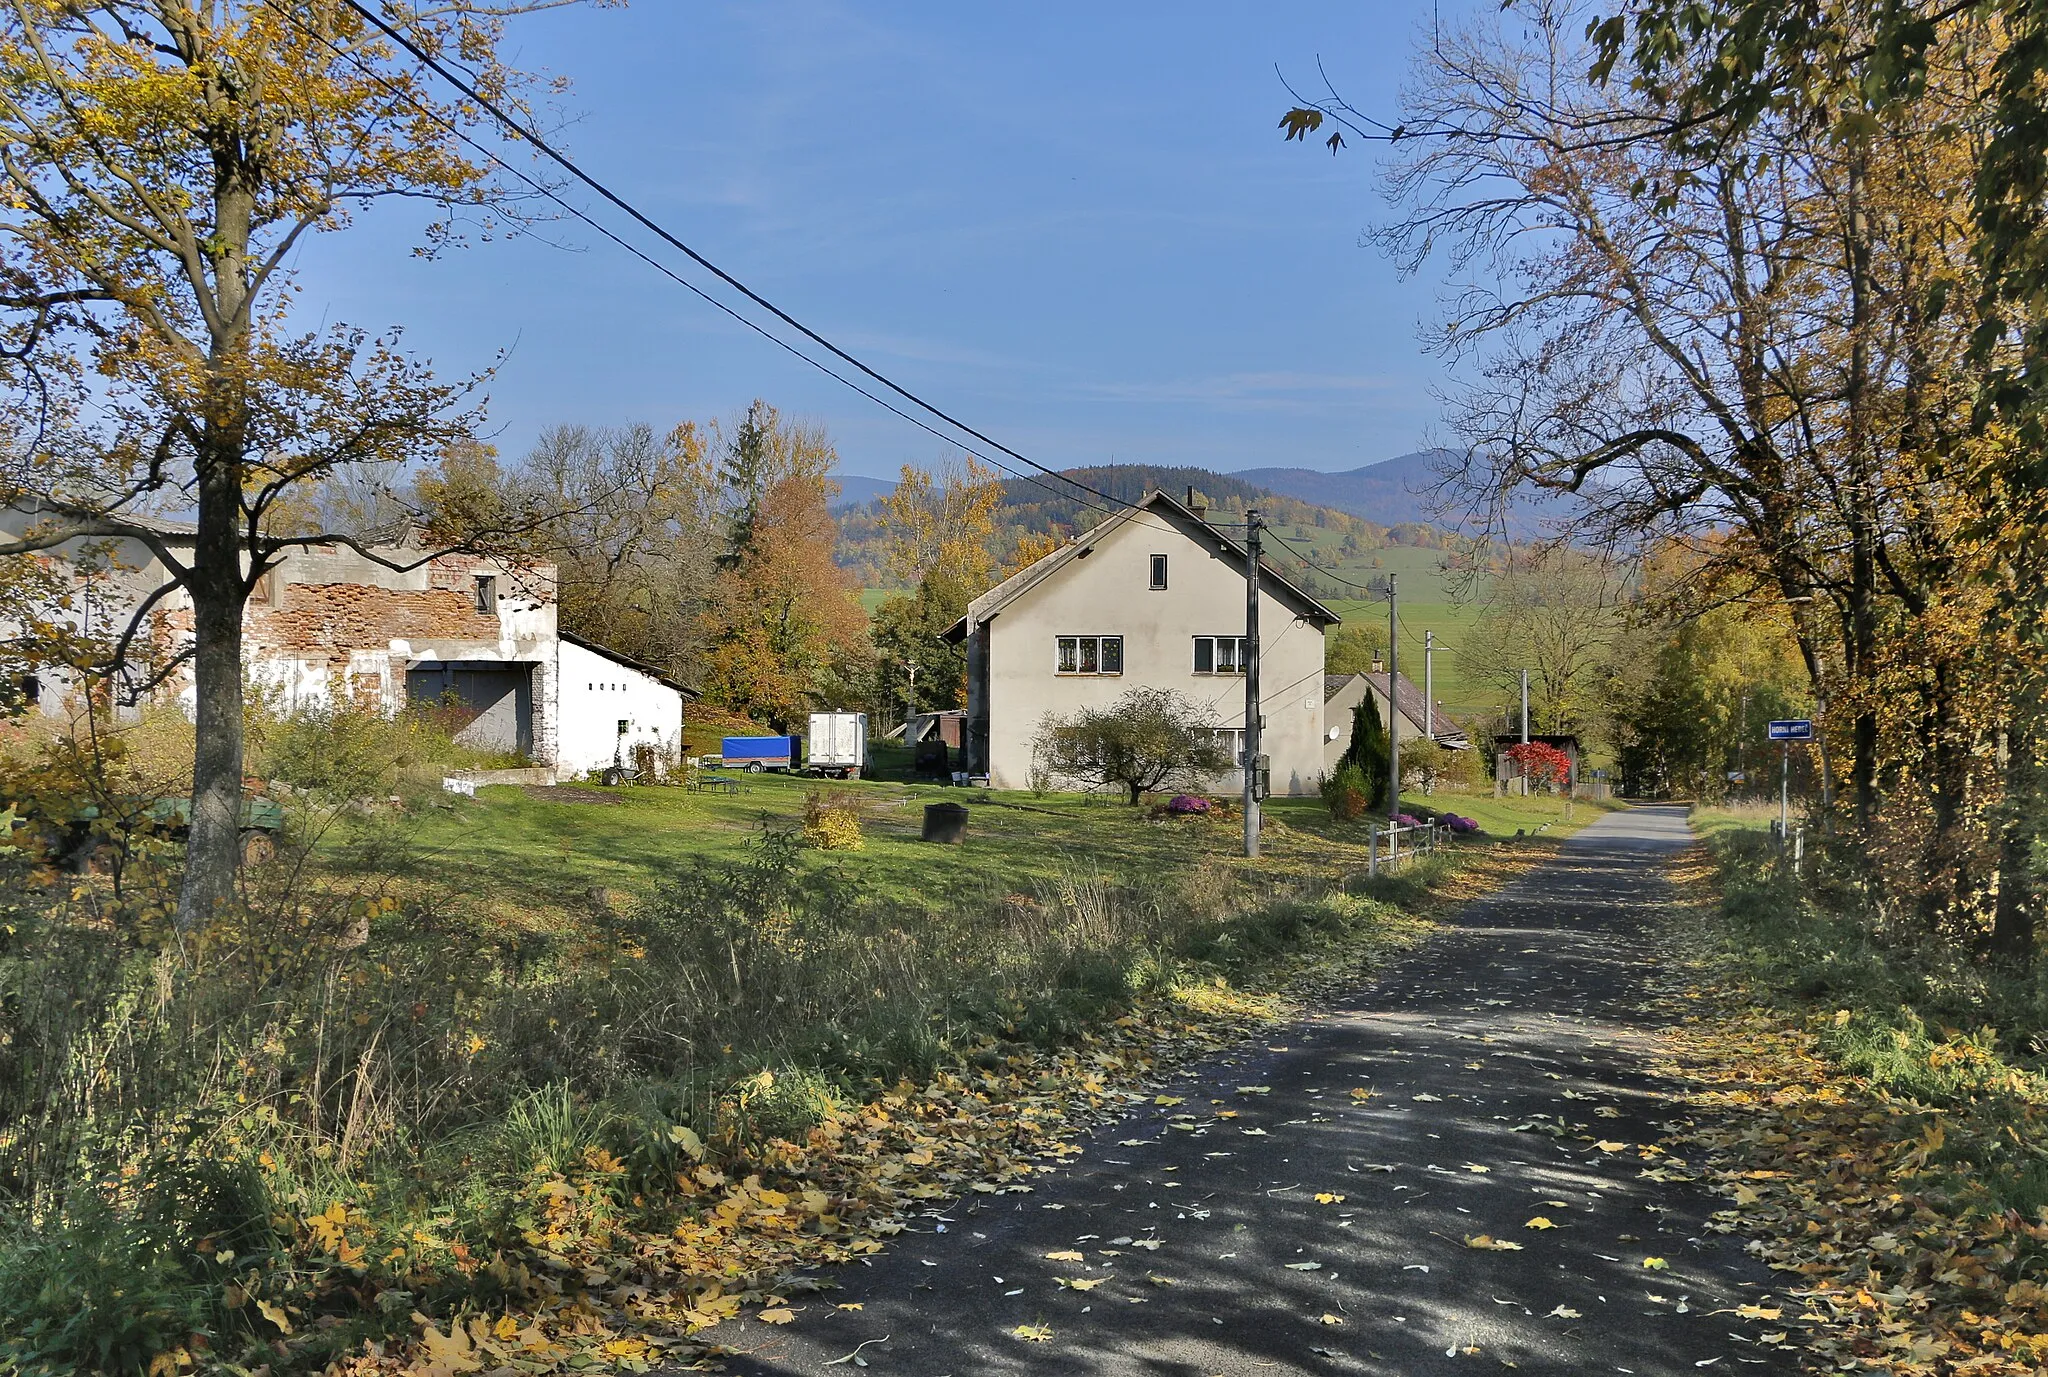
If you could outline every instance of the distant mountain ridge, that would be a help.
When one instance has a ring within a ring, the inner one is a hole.
[[[1337,510],[1388,526],[1413,522],[1472,533],[1482,529],[1484,513],[1472,514],[1455,508],[1440,511],[1435,492],[1441,481],[1440,467],[1458,457],[1455,451],[1436,449],[1413,452],[1346,472],[1326,472],[1297,468],[1270,467],[1239,471],[1228,476],[1281,495]],[[1508,533],[1517,539],[1540,535],[1575,512],[1578,502],[1567,496],[1517,493],[1507,512]]]

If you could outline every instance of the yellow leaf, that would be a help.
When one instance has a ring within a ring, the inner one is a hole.
[[[1523,1250],[1523,1245],[1508,1240],[1497,1240],[1484,1234],[1464,1239],[1466,1246],[1477,1249],[1501,1251],[1506,1250]]]
[[[1319,1323],[1328,1326],[1340,1326],[1346,1323],[1343,1317],[1329,1313],[1325,1313],[1320,1316]]]
[[[773,1325],[783,1325],[792,1322],[795,1317],[794,1311],[786,1307],[775,1307],[760,1311],[756,1317],[760,1322]]]
[[[1653,1270],[1668,1270],[1668,1264],[1666,1260],[1660,1257],[1645,1257],[1641,1265],[1645,1268]]]
[[[1015,1337],[1030,1342],[1048,1342],[1054,1335],[1050,1327],[1042,1325],[1019,1325],[1010,1332]]]
[[[1776,1321],[1781,1318],[1783,1313],[1780,1307],[1767,1307],[1751,1304],[1745,1304],[1737,1307],[1737,1313],[1744,1318]]]
[[[1603,1140],[1595,1143],[1595,1148],[1601,1152],[1612,1153],[1621,1151],[1626,1149],[1628,1145],[1626,1143],[1609,1140]]]
[[[843,1311],[860,1311],[864,1309],[864,1303],[837,1303],[836,1309]]]
[[[1236,1093],[1241,1095],[1264,1094],[1270,1093],[1270,1086],[1239,1086]]]
[[[1491,1168],[1485,1165],[1470,1163],[1466,1163],[1463,1168],[1470,1173],[1479,1174],[1484,1174],[1490,1172]]]
[[[602,1345],[602,1352],[612,1357],[637,1357],[647,1352],[648,1348],[646,1341],[638,1338],[627,1337],[611,1340]]]
[[[1153,1104],[1160,1106],[1178,1106],[1185,1102],[1183,1097],[1160,1095],[1155,1097]]]
[[[1326,1205],[1343,1202],[1346,1198],[1344,1194],[1321,1192],[1313,1196],[1316,1203]]]
[[[1061,1250],[1047,1253],[1043,1256],[1048,1260],[1068,1262],[1077,1262],[1084,1261],[1084,1254],[1077,1250]]]
[[[1355,1101],[1364,1101],[1374,1097],[1376,1091],[1356,1086],[1349,1091],[1350,1097]]]
[[[1537,1216],[1526,1221],[1523,1227],[1531,1229],[1546,1230],[1553,1229],[1557,1227],[1551,1220],[1543,1216]]]
[[[1102,1284],[1105,1278],[1080,1279],[1055,1278],[1056,1282],[1062,1287],[1079,1291],[1089,1291]]]
[[[288,1335],[294,1332],[294,1327],[283,1308],[269,1301],[257,1300],[256,1306],[260,1314],[272,1323],[283,1333]]]

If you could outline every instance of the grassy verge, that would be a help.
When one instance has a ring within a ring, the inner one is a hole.
[[[1066,1155],[1069,1134],[1138,1093],[1162,1068],[1287,1011],[1290,991],[1345,978],[1421,932],[1426,909],[1543,849],[1475,843],[1392,878],[1363,882],[1363,835],[1302,804],[1277,807],[1261,861],[1243,861],[1229,821],[1167,820],[1099,799],[972,796],[968,844],[937,848],[914,840],[922,802],[957,793],[878,783],[831,791],[864,815],[860,850],[818,851],[802,844],[806,786],[769,776],[733,798],[663,790],[487,792],[341,823],[254,877],[240,907],[201,935],[166,928],[171,854],[142,854],[121,890],[34,871],[26,854],[0,847],[0,1201],[0,1372],[391,1371],[419,1359],[452,1372],[605,1363],[628,1370],[691,1351],[678,1337],[750,1305],[773,1318],[819,1266],[872,1253],[923,1203],[967,1191],[1020,1191]]]
[[[1946,947],[1875,931],[1856,915],[1832,910],[1782,866],[1756,819],[1721,813],[1701,818],[1705,840],[1682,875],[1690,903],[1680,932],[1687,1018],[1677,1044],[1700,1116],[1690,1137],[1707,1151],[1711,1177],[1732,1202],[1714,1227],[1753,1235],[1752,1250],[1803,1280],[1792,1293],[1811,1348],[1844,1369],[1910,1373],[2038,1374],[2048,1363],[2048,1294],[2040,1283],[2048,1258],[2048,1081],[2041,1073],[2039,980],[1982,966]]]

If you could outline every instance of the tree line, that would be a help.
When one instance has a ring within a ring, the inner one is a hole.
[[[1443,267],[1449,286],[1428,342],[1452,365],[1448,418],[1461,440],[1462,487],[1476,496],[1535,489],[1578,494],[1587,513],[1572,537],[1632,562],[1671,630],[1638,671],[1681,668],[1691,656],[1741,663],[1757,626],[1790,639],[1821,734],[1818,765],[1830,788],[1826,819],[1878,920],[2031,960],[2041,893],[2035,858],[2043,821],[2041,623],[2044,335],[2036,314],[2043,255],[2040,14],[2011,2],[1861,6],[1830,0],[1630,0],[1603,14],[1568,0],[1522,0],[1488,16],[1435,24],[1399,111],[1380,119],[1331,91],[1286,113],[1288,137],[1379,140],[1394,211],[1371,238],[1409,268]],[[1682,751],[1690,684],[1643,692],[1653,750]]]

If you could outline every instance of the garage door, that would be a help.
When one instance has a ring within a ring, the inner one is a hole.
[[[408,701],[418,704],[453,700],[459,703],[470,719],[454,736],[458,743],[485,750],[507,751],[530,757],[532,750],[532,666],[461,662],[428,663],[413,666],[407,670]]]

